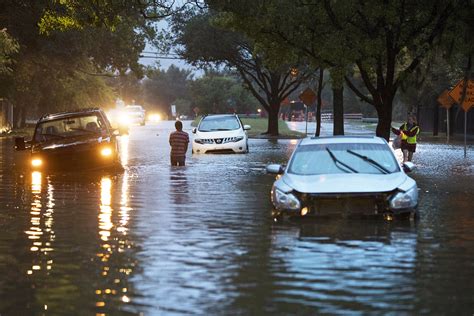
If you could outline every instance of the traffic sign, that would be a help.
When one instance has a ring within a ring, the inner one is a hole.
[[[311,106],[316,100],[317,96],[314,91],[310,88],[306,88],[299,96],[299,99],[307,106]]]
[[[463,93],[464,88],[466,81],[462,78],[456,85],[449,93],[449,96],[456,102],[462,106],[462,108],[467,112],[473,105],[474,107],[474,80],[469,80],[467,81],[466,90],[465,96],[463,101],[462,104],[461,104]]]
[[[437,100],[441,106],[447,109],[451,108],[453,106],[455,102],[451,97],[449,94],[449,90],[444,90],[442,94],[437,98]]]

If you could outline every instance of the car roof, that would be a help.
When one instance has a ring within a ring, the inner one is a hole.
[[[325,137],[309,137],[302,139],[299,145],[302,146],[306,145],[319,144],[327,144],[350,143],[363,143],[382,144],[386,144],[385,139],[375,136],[329,136]]]
[[[40,122],[52,120],[61,119],[69,117],[80,116],[90,114],[103,113],[103,111],[99,108],[87,108],[83,109],[80,109],[72,111],[65,112],[61,112],[49,114],[46,114],[41,117],[39,121]]]
[[[234,114],[210,114],[203,116],[202,119],[209,118],[209,117],[213,118],[228,117],[235,117],[238,115]]]

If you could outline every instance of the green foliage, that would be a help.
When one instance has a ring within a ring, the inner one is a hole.
[[[143,83],[144,94],[146,103],[155,109],[161,112],[168,113],[170,110],[170,105],[176,103],[175,100],[180,99],[190,100],[188,89],[189,82],[193,78],[190,70],[181,69],[173,65],[166,70],[166,71],[154,68],[149,68],[146,72],[146,78]]]
[[[19,51],[19,46],[17,42],[7,33],[6,29],[0,29],[0,75],[4,74],[11,73],[12,69],[13,60],[12,56]]]
[[[154,33],[143,16],[143,7],[134,2],[99,1],[89,2],[70,0],[40,0],[32,2],[24,0],[10,1],[1,7],[3,11],[0,15],[0,28],[6,27],[18,42],[21,48],[15,56],[15,63],[10,66],[13,70],[11,78],[0,76],[1,93],[9,98],[19,113],[34,117],[45,112],[88,106],[100,106],[112,101],[114,94],[129,93],[129,89],[109,89],[107,78],[133,71],[138,78],[144,74],[138,62],[139,56],[145,45],[145,39]]]
[[[193,105],[199,108],[201,114],[220,113],[234,113],[238,112],[242,113],[254,111],[256,107],[256,100],[244,89],[239,81],[233,77],[210,74],[205,75],[205,76],[194,81],[190,85],[190,92],[193,101]]]

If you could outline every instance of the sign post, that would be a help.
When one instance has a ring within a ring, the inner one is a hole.
[[[317,97],[314,91],[310,88],[306,88],[299,96],[299,98],[304,104],[306,109],[305,118],[306,123],[305,132],[305,136],[307,136],[308,115],[308,109],[315,101]]]
[[[449,112],[450,114],[450,109],[454,104],[455,102],[449,94],[449,90],[444,90],[442,94],[438,97],[437,101],[442,107],[446,108],[447,124],[447,129],[446,133],[447,137],[447,142],[449,142],[450,138],[450,117]]]
[[[464,124],[464,157],[467,158],[467,113],[472,106],[474,106],[474,80],[461,79],[456,85],[449,93],[449,94],[463,109],[465,113]]]

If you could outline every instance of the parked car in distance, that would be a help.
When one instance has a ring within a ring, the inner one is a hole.
[[[417,215],[418,195],[417,183],[404,172],[412,170],[414,166],[411,162],[400,166],[392,150],[384,139],[378,137],[338,136],[332,137],[306,138],[300,141],[293,153],[287,166],[273,164],[267,166],[267,172],[278,175],[271,190],[271,201],[275,209],[273,214],[276,219],[283,216],[296,217],[322,217],[327,216],[350,217],[365,217],[380,216],[389,219],[396,217],[407,218]]]
[[[118,133],[112,128],[104,112],[99,109],[83,109],[75,111],[45,115],[37,122],[32,140],[26,143],[23,137],[15,139],[15,150],[31,150],[30,164],[33,170],[58,169],[72,169],[80,172],[86,169],[114,169],[121,168],[118,145],[116,137]]]
[[[194,137],[192,145],[192,152],[197,154],[204,153],[246,153],[249,151],[248,144],[248,137],[246,131],[252,128],[248,125],[243,125],[239,117],[235,114],[223,114],[221,115],[207,115],[202,117],[198,125],[198,127],[193,129]]]

